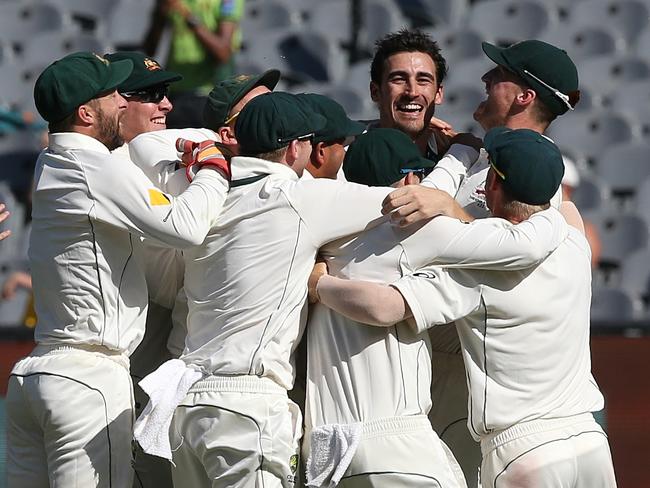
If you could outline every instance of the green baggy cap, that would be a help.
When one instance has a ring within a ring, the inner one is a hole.
[[[528,129],[520,129],[514,130],[503,127],[496,127],[485,134],[484,145],[489,157],[491,166],[501,180],[504,187],[512,197],[521,202],[533,205],[540,205],[548,203],[558,190],[564,173],[564,166],[561,152],[553,142],[539,133]]]
[[[168,84],[182,79],[182,75],[178,73],[164,70],[157,61],[140,52],[122,51],[108,54],[103,56],[111,62],[126,60],[131,60],[133,64],[133,69],[129,77],[117,87],[119,92],[123,93],[140,90],[151,87],[163,84]]]
[[[318,94],[309,93],[295,95],[299,101],[306,104],[308,109],[325,117],[327,122],[325,126],[315,134],[314,142],[330,142],[360,135],[365,131],[366,126],[349,118],[344,109],[339,103],[329,97]]]
[[[74,112],[76,108],[103,93],[116,89],[118,85],[128,78],[133,68],[133,63],[129,60],[111,62],[96,54],[88,52],[78,52],[66,56],[50,65],[41,73],[36,81],[34,89],[34,100],[39,113],[47,122],[59,122]]]
[[[482,43],[483,51],[492,61],[517,75],[535,90],[542,102],[556,115],[560,115],[573,108],[579,100],[578,75],[576,66],[565,51],[545,42],[537,40],[526,40],[514,44],[506,48],[501,48],[486,42]]]
[[[389,128],[377,128],[360,135],[348,148],[344,159],[343,166],[345,177],[349,181],[370,186],[389,186],[403,178],[409,171],[430,170],[437,163],[422,156],[418,148],[408,136],[400,130]]]
[[[273,151],[286,146],[293,140],[313,135],[325,126],[326,120],[322,115],[306,110],[304,104],[298,102],[295,95],[282,92],[271,92],[256,97],[245,106],[238,117],[235,126],[235,131],[240,147],[240,152],[245,155],[255,155]]]
[[[272,91],[277,84],[280,78],[280,71],[276,69],[272,69],[266,71],[260,75],[238,75],[218,82],[210,92],[204,108],[203,119],[205,127],[210,129],[215,130],[224,125],[229,113],[233,106],[243,98],[249,91],[258,86],[265,86]]]

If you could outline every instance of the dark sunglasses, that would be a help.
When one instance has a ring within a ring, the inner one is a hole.
[[[164,98],[168,96],[168,85],[159,85],[141,90],[125,92],[120,93],[122,96],[128,99],[133,99],[145,103],[160,103]]]
[[[409,173],[414,173],[421,180],[422,180],[432,172],[433,168],[434,167],[429,167],[427,168],[401,168],[400,170],[400,174],[404,174],[405,175]]]

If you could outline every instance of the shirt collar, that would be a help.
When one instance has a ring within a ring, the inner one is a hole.
[[[283,179],[298,180],[298,175],[289,167],[281,163],[273,162],[257,158],[245,156],[237,156],[232,158],[231,162],[232,180],[236,180],[262,174],[277,175]]]
[[[81,149],[89,150],[106,154],[110,154],[110,152],[106,146],[98,140],[90,136],[75,132],[61,132],[57,133],[49,134],[49,150],[52,152]]]

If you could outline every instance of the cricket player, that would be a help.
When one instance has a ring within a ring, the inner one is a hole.
[[[307,486],[466,486],[463,474],[452,455],[433,430],[427,416],[430,406],[431,360],[428,334],[415,331],[405,321],[388,328],[375,328],[351,320],[320,304],[315,304],[310,310],[307,328],[308,346],[308,382],[303,449],[309,460],[307,464]],[[526,267],[545,257],[567,236],[567,225],[556,209],[550,209],[515,227],[494,219],[467,224],[455,219],[438,217],[417,230],[398,228],[387,222],[351,238],[344,238],[326,245],[320,250],[331,274],[340,278],[363,279],[380,282],[395,281],[427,263],[437,262],[463,267]],[[378,128],[361,135],[349,146],[343,165],[350,181],[377,186],[415,184],[435,163],[422,157],[408,136],[399,130]],[[332,449],[341,435],[347,442],[344,449]]]
[[[232,154],[238,154],[238,143],[234,133],[234,124],[242,108],[251,100],[257,96],[272,91],[280,79],[280,71],[272,69],[258,75],[238,75],[218,82],[210,93],[203,111],[204,128],[168,129],[144,133],[132,140],[129,145],[129,155],[133,162],[149,176],[159,189],[172,195],[177,195],[186,189],[189,183],[176,143],[179,138],[194,142],[209,140],[219,142],[224,150]],[[161,270],[155,267],[147,267],[147,271],[151,271],[152,279],[158,282],[161,291],[160,300],[172,302],[172,327],[167,344],[167,349],[172,357],[179,357],[183,350],[186,332],[187,305],[185,295],[182,289],[184,270],[183,260],[171,260],[168,252],[162,256],[158,253],[153,261],[161,259],[171,273],[163,280],[159,279]],[[175,289],[177,296],[169,298]],[[174,279],[180,272],[180,280]]]
[[[48,66],[35,82],[34,97],[40,115],[49,122],[49,146],[40,155],[36,165],[33,202],[33,221],[29,252],[34,286],[35,308],[39,319],[35,332],[36,349],[14,366],[9,380],[7,400],[8,480],[10,487],[68,486],[73,487],[132,487],[131,450],[133,403],[128,357],[142,339],[148,298],[142,265],[141,236],[180,248],[200,244],[221,210],[228,188],[229,170],[226,164],[201,170],[187,190],[175,198],[160,192],[132,162],[109,153],[123,143],[119,131],[119,120],[127,104],[115,89],[133,72],[131,60],[111,62],[95,54],[82,52],[69,55]]]
[[[616,487],[608,440],[591,413],[603,408],[603,398],[590,372],[589,317],[591,288],[589,247],[582,233],[572,227],[567,238],[541,264],[522,270],[476,270],[427,267],[387,285],[326,277],[314,282],[321,302],[352,318],[371,324],[386,326],[407,318],[413,331],[422,332],[432,326],[455,321],[461,342],[470,394],[468,427],[481,446],[482,456],[480,482],[482,487]],[[495,128],[486,135],[485,142],[491,165],[486,186],[486,200],[495,217],[510,225],[550,207],[550,200],[557,191],[563,174],[562,158],[558,148],[537,132],[525,129]]]
[[[565,51],[542,41],[526,40],[505,48],[500,48],[483,42],[483,51],[497,65],[482,76],[488,98],[479,104],[473,116],[486,131],[498,126],[505,126],[513,129],[526,128],[542,134],[555,118],[573,109],[579,98],[577,68]],[[475,478],[480,458],[479,446],[472,439],[469,432],[464,426],[468,416],[462,413],[467,402],[466,382],[459,340],[454,326],[430,328],[435,365],[439,365],[432,384],[433,405],[430,416],[433,426],[453,451],[466,474],[469,483]],[[440,197],[437,184],[432,178],[425,178],[421,185],[405,187],[392,194],[386,203],[387,212],[399,208],[393,215],[406,225],[413,221],[435,215]],[[488,213],[485,197],[485,184],[489,166],[486,153],[483,149],[476,163],[469,167],[455,194],[456,201],[467,211],[466,219],[487,217]],[[558,207],[561,201],[561,190],[550,199],[553,206]]]
[[[145,239],[144,269],[149,297],[144,337],[130,357],[130,372],[134,390],[134,401],[136,418],[149,400],[136,383],[171,357],[166,345],[172,326],[171,314],[178,290],[182,285],[183,271],[181,251],[164,246],[156,245]],[[111,152],[130,159],[128,144],[138,135],[166,129],[166,117],[174,107],[167,97],[169,85],[183,79],[180,74],[165,70],[154,59],[136,51],[122,51],[104,55],[111,62],[127,59],[133,63],[133,70],[130,76],[116,88],[128,104],[121,118],[120,133],[125,143]],[[134,454],[134,488],[172,488],[171,472],[169,464],[154,456],[147,455],[136,444]]]

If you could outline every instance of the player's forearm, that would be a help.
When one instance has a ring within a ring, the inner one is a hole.
[[[199,41],[214,60],[219,63],[224,63],[229,61],[233,53],[232,40],[237,23],[232,22],[221,22],[217,32],[213,32],[209,28],[202,24],[198,24],[191,28]]]
[[[387,327],[410,317],[410,310],[399,291],[388,285],[370,282],[351,280],[345,280],[327,275],[320,278],[316,287],[320,302],[339,313],[355,321],[371,325]]]

